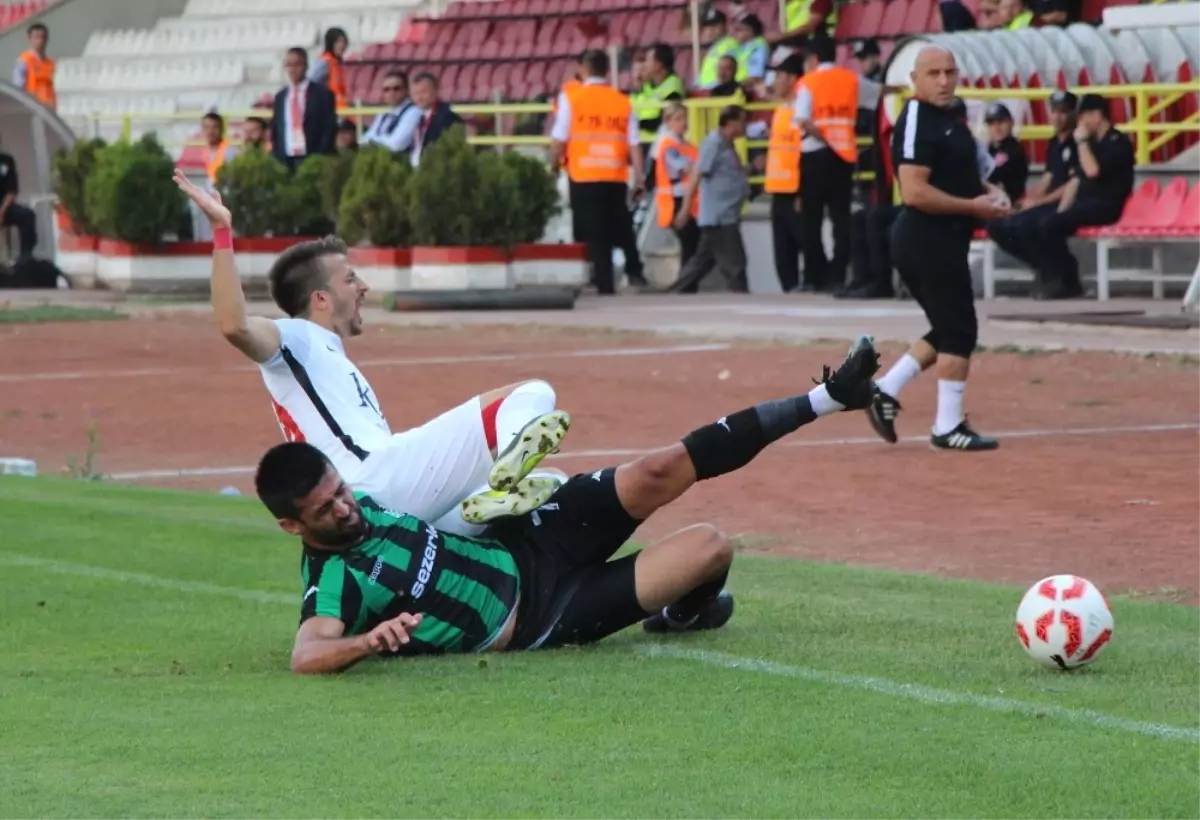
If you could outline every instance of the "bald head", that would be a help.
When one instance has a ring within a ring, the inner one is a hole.
[[[946,107],[950,103],[958,84],[958,69],[954,54],[947,48],[934,44],[929,44],[922,47],[918,53],[910,77],[917,97],[940,107]]]

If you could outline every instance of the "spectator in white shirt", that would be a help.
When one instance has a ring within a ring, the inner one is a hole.
[[[417,127],[421,120],[423,111],[408,97],[408,78],[404,71],[395,70],[387,73],[383,79],[382,92],[384,104],[390,107],[389,111],[375,117],[362,139],[364,145],[375,144],[380,145],[395,153],[406,152],[412,149]]]

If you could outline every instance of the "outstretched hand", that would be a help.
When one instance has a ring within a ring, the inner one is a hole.
[[[211,226],[215,229],[220,228],[231,228],[231,214],[228,208],[223,205],[219,193],[215,191],[210,192],[197,186],[187,178],[181,169],[175,168],[173,178],[180,190],[192,200],[208,218]]]

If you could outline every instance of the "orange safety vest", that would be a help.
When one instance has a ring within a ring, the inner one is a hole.
[[[215,150],[210,147],[207,148],[206,171],[209,181],[215,185],[219,169],[224,165],[227,148],[227,143],[223,139]]]
[[[773,113],[766,164],[764,190],[769,193],[793,194],[798,192],[800,187],[800,174],[802,131],[792,123],[794,109],[791,104],[784,104],[777,107]]]
[[[812,123],[820,132],[824,141],[847,163],[856,164],[858,155],[855,130],[858,103],[859,77],[855,72],[836,66],[804,75],[798,82],[809,90],[812,98]]]
[[[327,52],[322,54],[321,58],[327,63],[328,71],[327,87],[334,93],[336,106],[340,109],[347,105],[348,92],[346,87],[344,70],[341,61],[331,54]]]
[[[55,63],[53,59],[39,57],[33,50],[27,50],[17,58],[24,64],[26,72],[26,82],[24,90],[50,108],[56,108],[56,95],[54,85]]]
[[[627,183],[629,154],[628,129],[633,108],[628,97],[609,85],[583,85],[568,92],[571,116],[570,131],[567,146],[567,165],[569,178],[577,183],[610,182]]]
[[[673,183],[669,175],[666,162],[666,154],[668,150],[675,149],[685,156],[694,167],[698,160],[698,151],[696,147],[682,141],[673,135],[665,134],[660,138],[655,158],[655,195],[659,226],[664,229],[670,227],[675,215],[675,198],[683,196],[683,191],[690,177],[690,173],[686,171],[681,179]],[[696,219],[699,215],[699,192],[692,200],[690,211],[692,218]]]

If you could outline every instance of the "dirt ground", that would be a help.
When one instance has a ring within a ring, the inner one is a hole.
[[[1080,573],[1113,592],[1132,591],[1197,604],[1200,548],[1200,375],[1191,361],[1100,353],[1021,354],[985,353],[977,359],[966,399],[974,425],[1003,439],[1000,451],[985,454],[935,453],[925,444],[937,390],[930,375],[908,386],[899,425],[907,440],[893,447],[876,440],[859,412],[821,420],[765,453],[744,472],[701,485],[645,525],[641,538],[654,538],[682,525],[705,519],[736,535],[745,550],[1021,583],[1059,572]],[[258,374],[219,338],[207,316],[182,315],[95,323],[0,326],[0,454],[37,459],[42,473],[57,473],[87,450],[89,424],[97,434],[98,469],[131,480],[211,491],[230,485],[250,491],[249,466],[280,437]],[[595,469],[673,440],[716,417],[762,400],[808,390],[823,364],[840,361],[845,345],[790,346],[738,343],[697,351],[698,343],[592,330],[471,327],[468,332],[378,325],[350,344],[350,353],[370,380],[394,431],[415,425],[477,392],[535,376],[551,381],[575,422],[556,465],[568,471]],[[154,471],[194,471],[167,478]],[[887,347],[885,368],[900,348]]]

